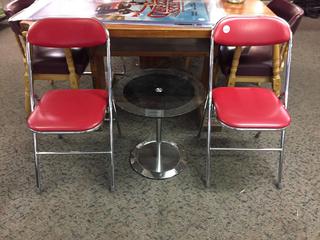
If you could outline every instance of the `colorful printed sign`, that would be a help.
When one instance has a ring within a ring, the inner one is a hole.
[[[209,25],[210,21],[206,3],[207,0],[38,0],[33,4],[24,10],[11,18],[10,21],[27,20],[35,20],[50,17],[95,17],[105,22],[116,23],[123,23],[154,24],[193,25]]]
[[[209,22],[208,14],[205,3],[203,1],[191,0],[134,0],[124,1],[115,0],[111,1],[108,1],[97,4],[96,13],[96,17],[102,20],[128,21],[141,22],[171,23],[178,24],[205,24]]]

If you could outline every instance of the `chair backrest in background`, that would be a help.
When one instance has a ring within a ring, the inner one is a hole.
[[[286,0],[272,0],[267,6],[278,16],[282,18],[288,22],[290,26],[293,33],[297,30],[298,26],[300,23],[304,14],[304,13],[303,9],[298,6],[290,1]]]
[[[34,0],[15,0],[9,3],[4,7],[4,11],[5,15],[9,18],[15,14],[28,7],[34,2],[36,1]],[[18,35],[21,35],[20,25],[20,21],[14,21],[16,22],[9,21],[9,24],[14,33]]]

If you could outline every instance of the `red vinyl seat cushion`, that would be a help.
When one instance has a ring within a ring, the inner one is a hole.
[[[53,90],[46,92],[30,115],[27,122],[30,129],[39,132],[62,132],[85,131],[93,129],[101,124],[105,116],[107,105],[107,98],[108,94],[106,90],[88,89],[60,89],[58,90]]]
[[[270,89],[261,88],[239,87],[221,87],[213,90],[213,101],[216,111],[217,118],[224,124],[230,127],[237,128],[246,128],[269,129],[280,129],[289,126],[291,120],[289,114],[282,103]]]

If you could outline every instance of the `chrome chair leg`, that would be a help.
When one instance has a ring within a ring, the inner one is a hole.
[[[206,164],[206,168],[205,183],[206,188],[209,188],[210,186],[211,169],[211,154],[210,150],[208,150]]]
[[[41,190],[41,186],[40,173],[40,163],[39,158],[37,152],[37,140],[36,133],[33,133],[34,156],[35,171],[36,183],[37,190],[40,194]]]
[[[109,179],[110,183],[110,191],[113,192],[115,191],[115,184],[114,169],[114,163],[113,152],[111,152],[110,155],[110,181]]]
[[[113,109],[114,119],[116,123],[117,127],[117,130],[120,137],[122,136],[122,133],[119,120],[118,117],[118,116],[115,103],[113,99],[112,101]],[[109,121],[110,119],[107,115],[106,113],[106,115],[104,121]],[[109,113],[109,109],[108,111],[107,113]]]
[[[278,189],[282,189],[282,182],[283,168],[284,152],[285,135],[285,130],[282,130],[281,133],[280,147],[281,149],[278,164],[278,176],[277,187]]]
[[[205,116],[205,114],[207,110],[208,99],[208,95],[207,94],[206,99],[204,105],[203,111],[202,113],[202,117],[199,129],[197,136],[199,138],[200,138],[203,127]]]
[[[210,106],[211,104],[211,100],[210,102],[207,96],[208,108],[208,121],[207,138],[207,151],[206,168],[205,185],[208,189],[210,186],[211,168],[211,116],[212,106]]]
[[[115,191],[115,187],[114,172],[114,167],[113,150],[113,143],[112,130],[110,130],[110,181],[109,179],[110,183],[110,192],[114,192]]]
[[[110,124],[109,135],[110,153],[110,171],[109,178],[110,190],[111,192],[115,191],[115,185],[114,168],[114,156],[113,151],[114,153],[113,136],[113,110],[111,107],[110,116]],[[113,104],[113,100],[111,100],[112,102],[112,106]]]

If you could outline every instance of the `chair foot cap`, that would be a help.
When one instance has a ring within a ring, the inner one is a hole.
[[[283,188],[283,184],[278,182],[274,185],[276,185],[277,189],[281,190]]]
[[[109,188],[110,192],[115,192],[115,186],[110,186]]]
[[[36,191],[37,194],[41,194],[42,192],[42,188],[40,187],[36,187],[35,191]]]

